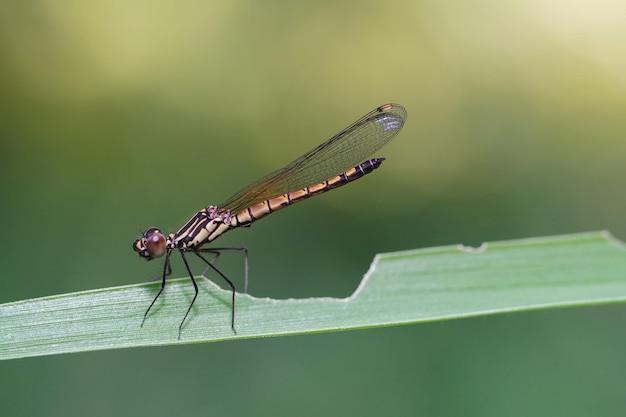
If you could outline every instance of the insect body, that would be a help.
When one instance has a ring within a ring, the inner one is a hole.
[[[166,255],[160,290],[144,314],[144,322],[150,310],[165,288],[166,276],[171,273],[170,256],[175,249],[180,253],[195,289],[195,294],[179,326],[179,338],[184,323],[198,295],[198,287],[185,254],[191,251],[223,278],[232,290],[231,313],[231,326],[234,332],[235,290],[234,283],[214,265],[215,258],[224,250],[239,250],[244,252],[246,276],[245,290],[247,290],[247,250],[242,247],[204,247],[229,230],[250,224],[276,211],[295,203],[342,186],[371,172],[382,164],[384,158],[366,159],[396,136],[404,124],[407,114],[403,106],[396,104],[386,104],[373,110],[327,141],[303,155],[288,165],[252,183],[221,204],[200,209],[178,232],[166,235],[156,228],[149,228],[133,243],[133,249],[142,257],[148,260]],[[214,257],[210,261],[205,254],[209,254]]]

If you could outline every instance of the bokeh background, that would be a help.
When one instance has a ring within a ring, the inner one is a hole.
[[[314,147],[378,105],[391,101],[405,104],[410,116],[401,135],[378,154],[389,159],[377,172],[352,185],[298,205],[221,238],[220,245],[247,245],[251,254],[251,294],[274,297],[347,296],[355,289],[375,253],[456,243],[478,245],[484,241],[607,229],[619,238],[625,238],[626,72],[626,3],[618,0],[494,1],[451,2],[429,1],[214,2],[198,1],[33,1],[2,1],[0,13],[0,302],[141,282],[159,274],[160,263],[145,263],[131,249],[131,242],[149,225],[173,232],[197,209],[223,200],[243,186]],[[264,416],[379,415],[554,416],[623,415],[626,405],[626,306],[607,306],[506,315],[401,327],[224,343],[107,351],[0,362],[0,415]],[[224,255],[220,260],[235,278],[241,259]],[[173,276],[185,275],[178,262]]]

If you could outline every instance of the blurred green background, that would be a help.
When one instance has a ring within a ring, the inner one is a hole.
[[[378,154],[389,159],[377,172],[354,184],[296,206],[221,238],[218,245],[246,245],[250,251],[252,295],[276,297],[347,296],[355,289],[375,253],[422,247],[605,229],[624,239],[626,127],[626,7],[622,1],[480,1],[468,2],[408,1],[260,2],[36,1],[3,3],[0,7],[0,218],[2,266],[0,302],[148,281],[159,273],[161,262],[144,263],[131,249],[131,242],[149,225],[173,232],[197,209],[220,202],[251,181],[279,167],[323,141],[378,105],[391,101],[405,104],[410,116],[400,136]],[[136,416],[343,415],[590,416],[622,415],[626,405],[626,305],[549,311],[381,329],[223,343],[98,352],[0,362],[0,416],[132,415]],[[225,254],[220,262],[241,288],[241,258]],[[185,276],[179,260],[174,261],[174,276]]]

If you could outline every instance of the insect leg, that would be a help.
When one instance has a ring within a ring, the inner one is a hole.
[[[231,326],[232,330],[236,333],[234,324],[235,320],[235,291],[236,293],[235,287],[232,281],[222,272],[219,269],[203,256],[201,254],[199,250],[194,250],[194,253],[208,265],[212,269],[216,272],[227,282],[230,287],[232,291],[231,312]]]
[[[191,269],[185,256],[185,253],[183,249],[179,249],[184,263],[191,279],[194,286],[195,293],[189,306],[179,326],[179,330],[178,339],[180,340],[181,333],[183,325],[196,299],[198,295],[199,290]]]
[[[222,251],[238,251],[243,253],[244,259],[244,293],[247,294],[248,290],[248,273],[249,269],[248,258],[248,252],[247,248],[242,246],[243,247],[220,247],[202,248],[197,250],[197,252],[210,253],[215,255],[213,259],[211,259],[210,264],[214,265],[220,255]],[[204,277],[206,273],[212,267],[208,266],[203,272]]]
[[[163,270],[161,287],[159,291],[149,306],[145,313],[140,327],[142,327],[146,319],[149,312],[163,291],[165,287],[166,282],[166,278],[171,272],[170,260],[171,250],[168,250],[166,256]]]

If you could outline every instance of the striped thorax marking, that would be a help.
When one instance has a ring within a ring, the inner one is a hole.
[[[215,206],[210,206],[199,211],[176,233],[172,235],[172,243],[174,247],[185,250],[188,250],[192,248],[199,247],[205,243],[211,242],[230,228],[230,215],[226,212],[221,213]]]

